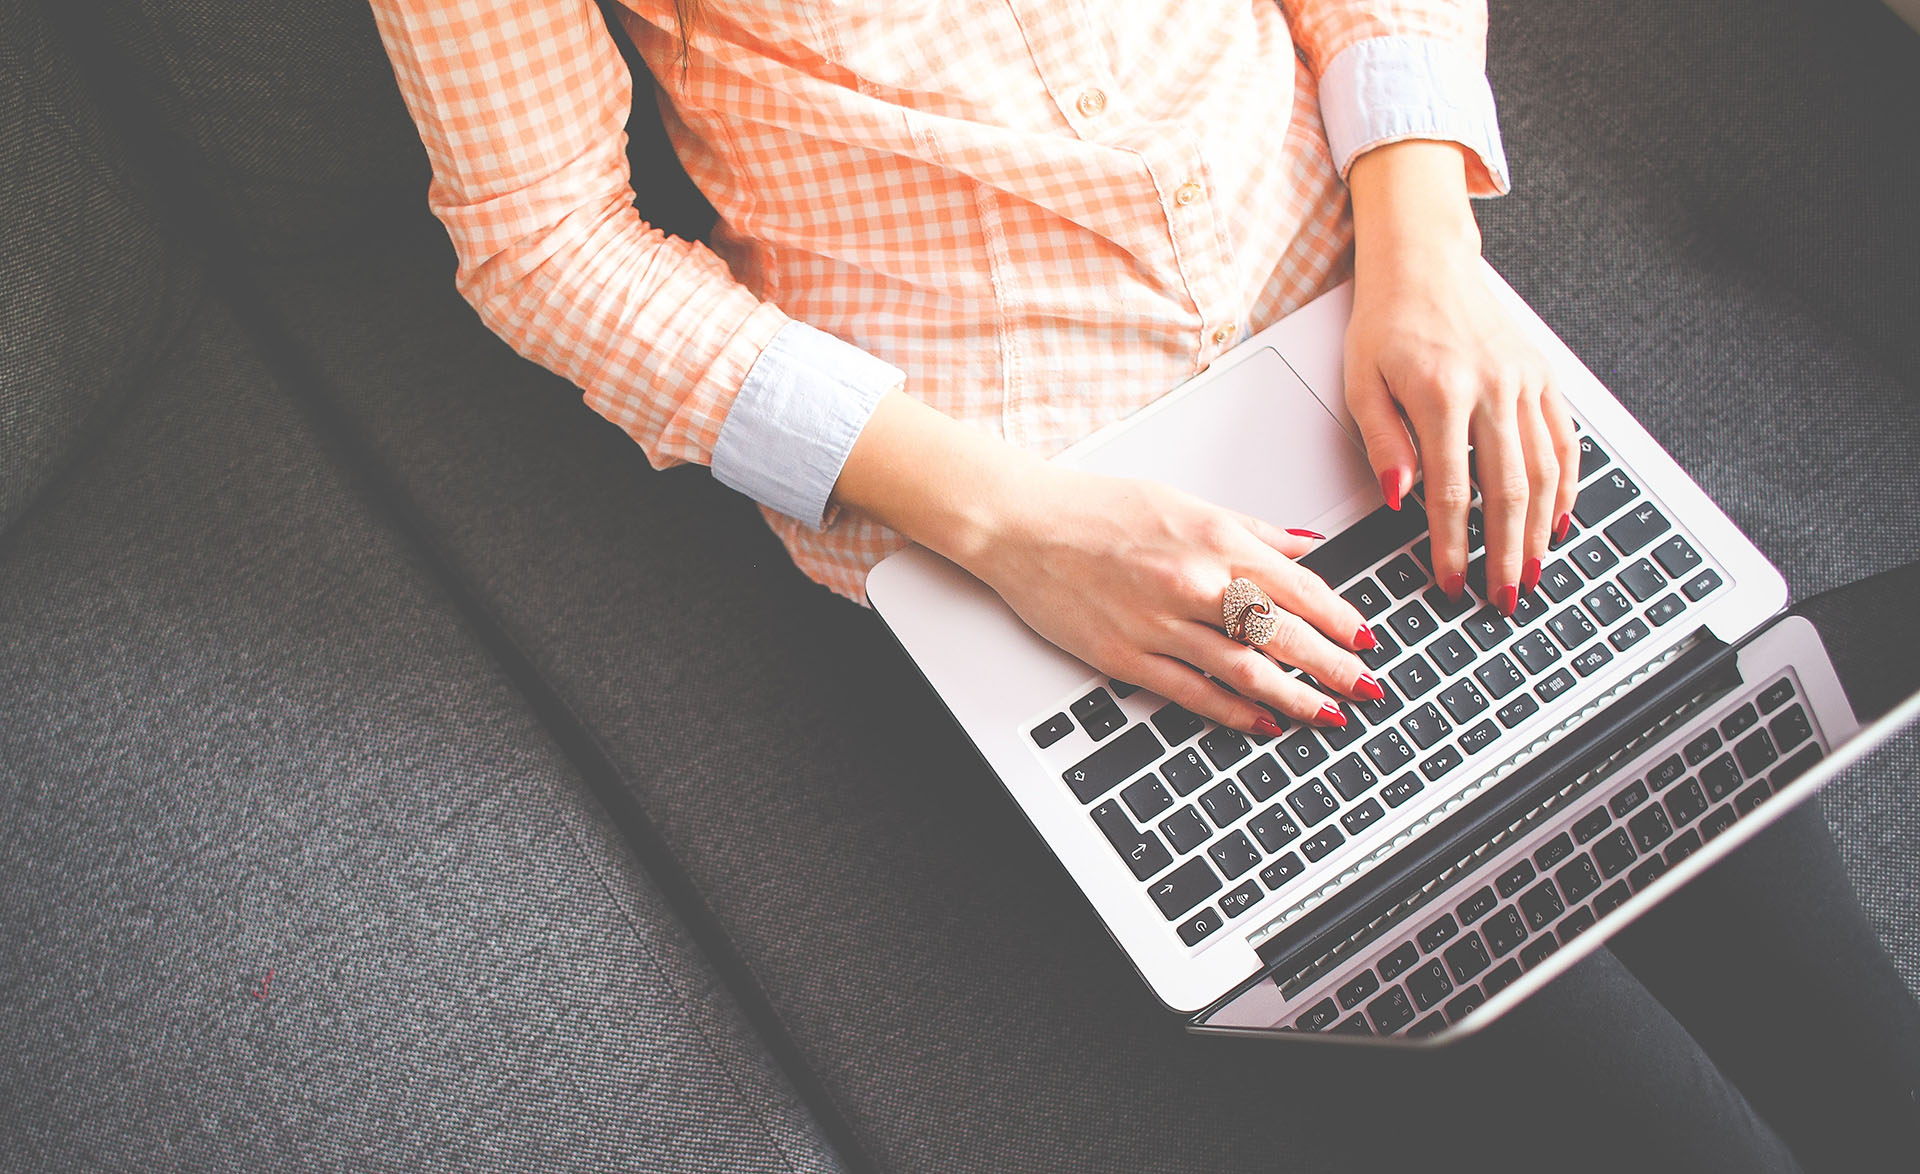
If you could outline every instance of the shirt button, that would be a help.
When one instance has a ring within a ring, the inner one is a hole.
[[[1101,89],[1089,88],[1080,95],[1077,102],[1077,108],[1082,115],[1089,118],[1096,116],[1104,110],[1108,99]]]
[[[1230,325],[1224,325],[1215,329],[1211,337],[1214,344],[1219,345],[1224,345],[1234,337],[1235,333],[1234,327]]]
[[[1203,190],[1200,184],[1189,181],[1178,186],[1174,192],[1174,199],[1176,204],[1184,207],[1192,204],[1202,196]]]

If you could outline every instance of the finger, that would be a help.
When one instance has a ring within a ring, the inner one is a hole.
[[[1467,559],[1467,524],[1473,493],[1468,464],[1468,418],[1465,412],[1443,406],[1415,423],[1420,433],[1426,504],[1435,580],[1449,597],[1457,599],[1464,588]]]
[[[1525,449],[1520,435],[1516,400],[1500,396],[1484,403],[1477,413],[1473,435],[1485,523],[1487,597],[1503,615],[1511,615],[1517,601],[1530,486]]]
[[[1403,417],[1384,380],[1371,364],[1350,361],[1347,370],[1347,395],[1349,408],[1360,430],[1363,442],[1387,503],[1394,510],[1399,510],[1404,495],[1411,487],[1417,456]]]
[[[1282,528],[1252,515],[1235,513],[1234,517],[1259,540],[1288,558],[1298,558],[1312,550],[1325,540],[1326,536],[1305,528]]]
[[[1182,660],[1167,655],[1143,653],[1125,669],[1129,680],[1204,718],[1241,731],[1266,736],[1276,736],[1282,731],[1270,713],[1248,697],[1237,696]]]
[[[1171,651],[1242,695],[1303,723],[1340,726],[1347,721],[1335,699],[1281,669],[1263,649],[1256,649],[1229,638],[1215,629],[1202,624],[1189,624],[1178,627],[1170,635]],[[1281,615],[1281,629],[1291,626],[1302,632],[1311,632],[1297,618]]]
[[[1316,636],[1340,650],[1367,650],[1377,644],[1363,615],[1320,577],[1290,559],[1272,557],[1256,546],[1238,554],[1232,574],[1248,578],[1265,590],[1284,617],[1296,617],[1306,623]],[[1309,666],[1275,652],[1278,659],[1305,669]],[[1351,678],[1343,674],[1325,678],[1344,686]]]
[[[1563,539],[1568,531],[1578,491],[1580,446],[1571,415],[1557,386],[1550,382],[1542,398],[1542,415],[1553,437],[1559,468],[1559,479],[1555,501],[1552,529],[1554,542]]]
[[[1523,557],[1519,581],[1519,594],[1530,594],[1537,585],[1551,538],[1561,477],[1561,469],[1556,440],[1545,418],[1543,396],[1522,396],[1516,416],[1529,477],[1529,494],[1524,530]]]

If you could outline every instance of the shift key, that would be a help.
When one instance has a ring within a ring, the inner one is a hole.
[[[1081,803],[1091,802],[1118,784],[1133,777],[1159,757],[1162,747],[1149,726],[1141,723],[1064,772],[1063,777]]]

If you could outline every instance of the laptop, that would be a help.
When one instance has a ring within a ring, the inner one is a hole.
[[[1031,631],[988,587],[927,549],[911,546],[876,565],[866,584],[873,606],[1084,894],[1155,996],[1197,1032],[1432,1048],[1483,1028],[1822,785],[1920,711],[1918,694],[1863,728],[1811,623],[1781,612],[1788,594],[1780,574],[1489,266],[1488,278],[1552,360],[1580,432],[1581,470],[1574,524],[1510,619],[1488,605],[1483,570],[1456,604],[1432,583],[1420,493],[1388,510],[1344,402],[1342,364],[1352,286],[1344,284],[1243,342],[1182,387],[1056,458],[1090,472],[1161,479],[1232,509],[1332,536],[1301,560],[1366,615],[1379,647],[1360,655],[1386,691],[1381,701],[1345,705],[1344,729],[1283,723],[1281,736],[1260,739],[1212,724],[1145,690],[1104,677]],[[1284,423],[1267,432],[1242,427],[1250,417]],[[1469,537],[1480,565],[1478,513]]]

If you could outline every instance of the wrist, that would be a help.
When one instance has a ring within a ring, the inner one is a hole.
[[[1358,157],[1349,171],[1355,234],[1357,270],[1396,267],[1410,261],[1479,256],[1481,239],[1468,194],[1466,150],[1455,143],[1427,140],[1408,140],[1379,146]]]

